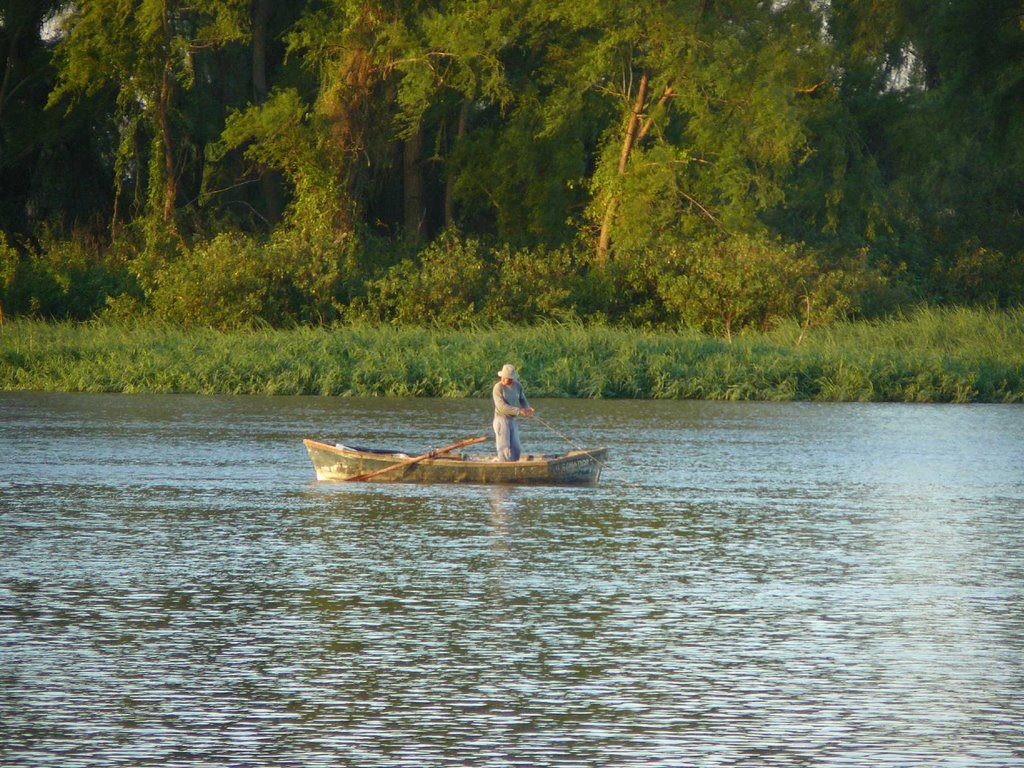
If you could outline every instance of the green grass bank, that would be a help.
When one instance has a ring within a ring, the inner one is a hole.
[[[488,394],[502,362],[518,364],[531,397],[934,402],[1024,402],[1024,310],[924,309],[897,319],[839,323],[803,334],[797,324],[783,325],[768,333],[735,337],[731,343],[690,332],[673,333],[568,324],[459,330],[357,326],[353,327],[240,330],[229,332],[158,325],[74,324],[18,320],[0,325],[0,390],[350,396],[480,397]]]

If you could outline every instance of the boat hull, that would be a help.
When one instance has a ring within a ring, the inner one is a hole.
[[[482,457],[456,456],[438,456],[399,466],[368,479],[369,482],[506,484],[511,485],[592,485],[598,482],[607,450],[600,448],[588,451],[578,450],[556,457],[529,457],[516,462],[503,462]],[[411,458],[405,454],[369,451],[306,439],[304,443],[319,481],[342,481],[396,465]]]

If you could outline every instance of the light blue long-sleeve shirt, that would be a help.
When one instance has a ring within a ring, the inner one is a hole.
[[[494,387],[492,393],[495,409],[495,415],[508,418],[518,416],[522,410],[530,406],[526,398],[521,384],[517,381],[513,381],[511,385],[506,386],[499,380]]]

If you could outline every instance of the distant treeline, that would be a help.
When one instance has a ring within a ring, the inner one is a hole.
[[[384,326],[349,326],[223,331],[207,328],[185,329],[171,324],[58,323],[27,320],[10,321],[0,329],[0,388],[92,392],[376,396],[487,397],[495,379],[494,371],[506,361],[518,365],[531,397],[938,402],[1024,402],[1024,310],[919,309],[907,317],[879,321],[837,322],[826,328],[807,331],[795,322],[782,323],[768,334],[744,332],[729,342],[695,332],[670,333],[564,323],[455,330]]]
[[[919,304],[1013,307],[1024,301],[1024,12],[1020,0],[832,0],[678,0],[666,3],[493,0],[430,1],[272,0],[16,0],[0,10],[0,317],[152,319],[195,327],[361,323],[597,322],[645,328],[688,328],[722,337],[791,320],[807,330],[842,317],[878,317]]]

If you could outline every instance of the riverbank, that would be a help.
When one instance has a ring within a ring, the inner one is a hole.
[[[487,397],[497,369],[507,360],[520,366],[531,397],[938,402],[1024,402],[1024,310],[922,309],[900,319],[839,323],[803,334],[796,324],[783,325],[769,333],[738,336],[731,343],[690,332],[670,333],[568,324],[459,330],[360,326],[353,327],[240,330],[229,332],[158,325],[74,324],[19,320],[0,325],[0,389],[92,392],[366,396]]]

